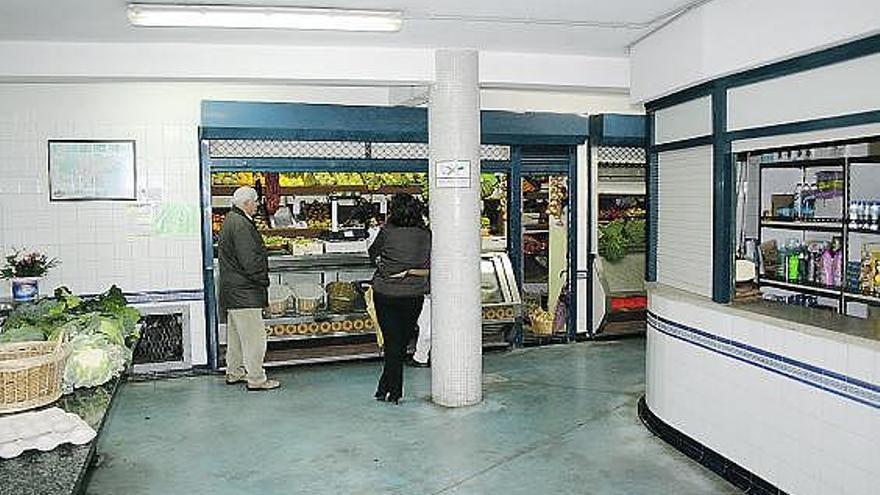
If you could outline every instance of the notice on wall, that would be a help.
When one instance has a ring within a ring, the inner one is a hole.
[[[438,161],[435,165],[435,175],[436,187],[441,188],[471,188],[471,162],[467,160],[451,160],[449,161]]]
[[[72,200],[136,200],[135,144],[134,140],[78,141],[49,140],[49,169],[50,201]]]
[[[170,236],[179,237],[191,237],[198,236],[200,232],[201,209],[198,204],[175,203],[163,203],[153,210],[153,231],[155,235],[166,237]]]

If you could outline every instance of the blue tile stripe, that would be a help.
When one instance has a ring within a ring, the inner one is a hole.
[[[648,325],[666,335],[702,348],[766,370],[873,408],[880,409],[880,386],[857,379],[783,356],[672,321],[649,311],[648,318]]]
[[[130,292],[123,293],[130,304],[145,304],[190,301],[204,301],[204,291],[201,289],[176,289],[174,290],[146,291],[140,292]]]

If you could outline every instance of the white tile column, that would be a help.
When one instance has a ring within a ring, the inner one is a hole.
[[[476,404],[482,400],[482,323],[480,283],[480,108],[478,78],[478,53],[473,50],[438,50],[435,54],[435,81],[430,93],[429,116],[430,173],[430,218],[433,235],[431,276],[432,330],[432,399],[438,404],[452,408]]]

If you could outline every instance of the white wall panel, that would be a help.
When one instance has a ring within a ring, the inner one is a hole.
[[[880,3],[876,0],[714,0],[692,10],[633,46],[631,50],[631,94],[633,101],[646,102],[715,78],[808,53],[880,32]]]
[[[868,124],[857,126],[845,127],[816,131],[734,141],[731,148],[734,153],[772,148],[798,146],[838,140],[848,140],[860,138],[880,136],[880,124]]]
[[[660,144],[708,135],[712,133],[712,121],[711,98],[707,96],[699,98],[671,107],[660,110],[655,113],[655,143]]]
[[[754,84],[731,89],[728,94],[728,130],[737,130],[848,114],[880,109],[880,94],[877,90],[877,81],[880,76],[880,54],[877,54]]]
[[[657,272],[658,282],[705,296],[712,296],[712,147],[706,146],[690,149],[660,153],[658,163],[658,221]]]

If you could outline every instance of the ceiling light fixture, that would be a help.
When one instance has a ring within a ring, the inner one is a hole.
[[[331,30],[346,31],[395,32],[401,29],[403,13],[396,11],[351,10],[344,9],[288,7],[156,4],[143,4],[133,3],[128,5],[128,17],[131,25],[146,27],[202,27],[260,29]]]

